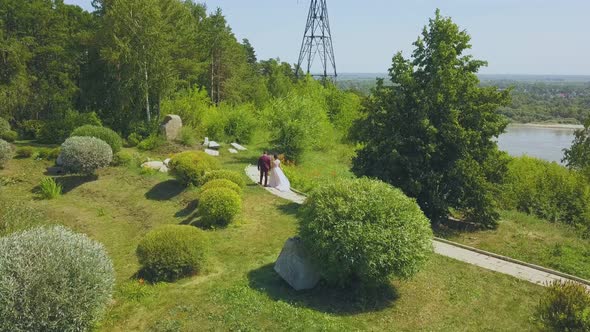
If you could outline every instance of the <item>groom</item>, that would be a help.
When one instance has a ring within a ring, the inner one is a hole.
[[[259,184],[262,185],[262,181],[264,176],[264,186],[268,188],[268,173],[271,167],[271,160],[267,153],[267,151],[264,151],[263,155],[259,158],[258,163],[258,169],[260,172],[260,180]]]

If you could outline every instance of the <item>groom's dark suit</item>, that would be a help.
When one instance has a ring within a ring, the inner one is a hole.
[[[262,186],[262,181],[264,177],[264,186],[268,186],[268,173],[271,167],[271,160],[270,158],[266,153],[259,158],[258,163],[258,169],[260,172],[260,182],[259,182]]]

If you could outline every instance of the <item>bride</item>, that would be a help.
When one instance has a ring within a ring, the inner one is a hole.
[[[280,165],[281,163],[277,155],[275,153],[273,160],[270,175],[270,186],[277,189],[281,191],[290,191],[290,183],[288,179],[285,175]]]

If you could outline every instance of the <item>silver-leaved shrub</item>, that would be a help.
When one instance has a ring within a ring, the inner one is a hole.
[[[79,137],[75,136],[67,139],[62,145],[60,158],[65,171],[71,173],[91,174],[101,168],[108,166],[112,162],[113,154],[111,147],[107,143],[100,139],[92,137]]]
[[[102,315],[106,306],[111,298],[115,279],[113,265],[103,246],[84,235],[75,233],[61,226],[39,227],[0,238],[0,331],[81,331],[91,329]]]

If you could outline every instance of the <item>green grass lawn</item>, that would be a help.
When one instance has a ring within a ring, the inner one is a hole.
[[[99,171],[97,177],[66,176],[58,180],[64,184],[64,195],[56,200],[47,201],[35,199],[34,189],[44,175],[48,162],[22,159],[10,161],[5,170],[0,170],[0,199],[17,201],[42,213],[48,221],[63,224],[103,243],[114,262],[117,275],[117,287],[113,302],[97,330],[108,331],[297,330],[323,330],[338,331],[361,330],[425,330],[432,331],[483,330],[523,331],[536,329],[532,319],[534,308],[543,292],[542,287],[436,255],[414,279],[407,281],[394,281],[370,299],[360,299],[349,292],[320,286],[313,291],[295,292],[274,273],[272,266],[287,238],[296,234],[298,206],[273,196],[255,185],[248,185],[244,193],[244,208],[238,222],[225,229],[209,231],[212,258],[206,271],[201,275],[166,284],[148,285],[133,277],[139,268],[135,254],[136,246],[143,235],[152,228],[165,224],[191,223],[195,215],[190,204],[197,192],[184,190],[178,183],[166,175],[141,174],[137,169],[115,167]],[[241,171],[250,163],[255,163],[258,151],[250,151],[245,154],[221,157],[225,168]]]
[[[454,241],[535,264],[551,268],[583,278],[590,280],[590,240],[580,237],[580,232],[565,225],[546,221],[522,213],[511,211],[503,211],[499,227],[495,230],[472,232],[453,232],[440,235],[450,240]]]

